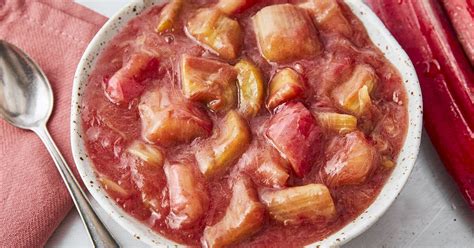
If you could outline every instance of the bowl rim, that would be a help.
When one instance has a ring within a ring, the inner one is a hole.
[[[364,25],[370,38],[374,44],[401,74],[408,101],[408,127],[406,137],[395,168],[372,204],[361,214],[342,228],[324,239],[308,245],[306,247],[337,247],[356,237],[373,225],[386,211],[397,197],[405,184],[414,166],[420,148],[422,125],[422,100],[421,91],[416,72],[412,63],[408,56],[381,21],[363,1],[357,0],[344,0],[354,14]],[[82,137],[81,105],[82,93],[87,85],[89,74],[93,70],[97,58],[106,46],[107,42],[111,39],[132,19],[150,7],[165,3],[165,0],[134,0],[126,5],[109,19],[90,42],[81,58],[75,73],[72,94],[70,128],[71,146],[73,157],[81,178],[92,196],[112,219],[118,223],[134,237],[152,246],[178,245],[177,244],[156,232],[127,213],[116,204],[113,200],[109,198],[97,179],[92,163],[87,154]]]

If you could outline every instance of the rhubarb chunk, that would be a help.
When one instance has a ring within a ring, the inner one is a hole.
[[[128,102],[142,93],[146,86],[142,82],[148,77],[153,74],[153,72],[158,70],[159,63],[158,59],[146,54],[138,53],[140,54],[133,54],[129,59],[110,79],[105,81],[105,91],[106,95],[111,102],[118,104]]]
[[[177,96],[172,95],[172,93],[164,90],[156,89],[144,94],[138,107],[142,124],[142,134],[145,140],[151,143],[157,143],[161,145],[168,146],[175,145],[181,143],[187,143],[198,137],[206,137],[210,135],[212,130],[212,122],[204,111],[198,106]]]
[[[266,191],[261,194],[261,198],[266,206],[271,217],[285,225],[291,225],[300,224],[304,222],[312,222],[329,220],[335,216],[336,212],[335,205],[328,189],[324,184],[308,184],[303,186],[294,187],[273,191]]]
[[[344,110],[357,116],[363,115],[369,108],[371,104],[371,100],[370,96],[375,86],[377,79],[377,77],[373,68],[367,65],[357,65],[354,70],[351,77],[345,82],[335,88],[332,92],[332,97],[340,107]]]
[[[223,58],[223,59],[232,60],[237,58],[240,52],[243,36],[241,28],[238,22],[228,17],[218,9],[199,9],[195,15],[186,24],[188,34],[192,36],[197,41],[202,45],[209,48]]]
[[[106,191],[114,197],[123,198],[127,198],[131,196],[131,191],[121,186],[117,183],[110,179],[104,176],[99,177],[99,181],[102,185]]]
[[[393,169],[391,168],[395,167],[395,162],[393,160],[386,156],[385,155],[382,159],[381,164],[384,168],[389,169]]]
[[[291,101],[291,100],[303,97],[305,92],[305,86],[303,81],[301,77],[297,72],[290,68],[286,68],[279,71],[275,74],[270,83],[269,96],[267,100],[267,109],[272,110],[279,105],[285,102]]]
[[[280,4],[265,7],[255,14],[253,18],[253,24],[257,39],[260,51],[267,60],[273,62],[290,62],[296,60],[312,57],[320,54],[322,48],[317,35],[317,32],[307,11],[290,4]]]
[[[336,0],[303,0],[298,6],[305,9],[309,10],[313,17],[315,23],[318,28],[319,29],[326,32],[337,32],[348,37],[352,34],[351,26],[348,20],[344,16],[341,8]]]
[[[255,116],[259,111],[263,103],[264,97],[264,90],[262,73],[258,67],[248,60],[244,59],[235,65],[238,72],[238,76],[237,76],[239,88],[239,111],[244,117],[251,118]]]
[[[205,179],[193,163],[176,163],[164,166],[169,191],[170,213],[167,220],[170,227],[174,229],[185,229],[195,226],[201,219],[207,210],[209,201],[207,191],[205,187]]]
[[[268,187],[281,188],[286,186],[289,176],[289,165],[287,161],[281,157],[277,150],[263,142],[257,142],[252,143],[248,150],[243,154],[237,165],[238,169],[251,176],[254,182],[255,182],[259,185]]]
[[[232,190],[232,197],[229,205],[223,218],[213,226],[207,226],[204,231],[203,236],[203,243],[204,247],[214,248],[215,247],[226,247],[249,237],[257,232],[262,227],[264,219],[265,209],[264,205],[259,202],[257,193],[249,179],[244,177],[237,179]]]
[[[128,153],[129,153],[140,159],[145,162],[151,167],[155,168],[159,168],[163,165],[164,161],[164,155],[162,151],[160,150],[155,146],[139,141],[134,141],[127,149]]]
[[[169,211],[169,203],[167,197],[168,193],[168,189],[166,186],[166,179],[164,173],[162,169],[158,170],[155,169],[151,170],[147,167],[142,166],[136,163],[129,163],[131,177],[134,187],[141,196],[141,200],[144,206],[153,212],[154,212],[157,219],[164,219],[168,215]],[[143,218],[150,217],[145,215]],[[145,214],[143,213],[135,213],[138,214]]]
[[[237,76],[237,71],[230,65],[215,60],[184,55],[182,58],[181,64],[182,90],[185,97],[194,101],[198,101],[206,104],[212,111],[226,111],[234,107],[237,102],[237,88],[236,84]]]
[[[162,10],[160,15],[159,22],[156,29],[156,32],[161,33],[172,29],[177,19],[184,2],[184,0],[171,0]]]
[[[355,185],[363,183],[370,175],[374,168],[376,152],[372,145],[367,141],[363,133],[358,131],[347,134],[345,137],[336,137],[330,144],[327,149],[326,154],[327,162],[322,171],[324,180],[327,185],[335,187],[345,185]]]
[[[289,161],[295,173],[298,177],[303,177],[311,168],[321,150],[322,132],[315,119],[308,109],[300,102],[291,102],[282,106],[279,112],[272,117],[269,122],[269,126],[265,133],[267,137],[282,155],[285,158]]]
[[[232,110],[224,117],[216,138],[209,144],[198,151],[196,157],[201,172],[207,177],[211,177],[223,173],[243,154],[250,144],[251,139],[251,135],[249,127],[245,119],[238,114],[237,112]]]
[[[228,15],[239,13],[245,10],[255,4],[256,0],[219,0],[219,1],[216,6],[224,13]]]
[[[351,115],[343,114],[328,112],[321,112],[316,114],[318,120],[322,127],[327,130],[342,134],[354,131],[357,129],[357,118]]]

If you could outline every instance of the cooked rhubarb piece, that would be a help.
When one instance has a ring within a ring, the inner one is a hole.
[[[401,118],[400,116],[396,115],[394,111],[384,113],[384,116],[380,118],[378,122],[373,129],[370,134],[370,138],[374,146],[381,155],[393,155],[392,153],[396,147],[400,147],[402,145],[403,139],[402,140],[403,131],[400,127],[399,123]]]
[[[300,224],[304,222],[314,222],[320,220],[328,220],[334,217],[336,213],[335,205],[328,189],[324,184],[308,184],[303,186],[292,187],[280,190],[265,191],[261,194],[261,198],[266,206],[271,217],[285,225],[291,225]]]
[[[255,4],[256,0],[220,0],[217,4],[217,8],[218,8],[223,12],[226,14],[230,15],[238,13],[243,11]]]
[[[164,155],[160,149],[153,145],[147,144],[143,142],[139,141],[135,141],[128,147],[127,151],[131,154],[145,162],[150,165],[154,167],[160,167],[163,165],[164,161]]]
[[[164,219],[168,215],[169,211],[169,203],[167,197],[168,193],[168,189],[166,186],[166,180],[164,172],[162,169],[158,170],[154,169],[150,170],[150,167],[146,166],[142,166],[137,163],[127,163],[127,166],[130,168],[131,178],[134,185],[141,197],[140,204],[156,214],[157,219]]]
[[[197,137],[206,137],[210,135],[212,130],[212,122],[204,111],[196,105],[177,96],[171,95],[171,92],[167,92],[163,90],[157,89],[148,92],[142,96],[139,106],[139,111],[142,124],[142,133],[144,138],[151,143],[157,143],[165,146],[169,146],[181,143],[186,143],[191,141]]]
[[[335,113],[331,112],[320,112],[316,114],[317,118],[322,127],[328,130],[338,133],[342,134],[354,131],[357,129],[357,118],[351,115]]]
[[[236,111],[232,110],[224,117],[216,137],[211,143],[199,150],[196,156],[200,170],[207,177],[211,177],[215,175],[220,174],[226,171],[228,167],[232,165],[245,151],[247,149],[251,139],[251,135],[249,127],[245,119],[239,115]]]
[[[265,7],[255,14],[253,18],[253,24],[261,54],[269,61],[274,62],[289,62],[295,60],[313,57],[319,54],[322,48],[317,35],[317,32],[307,12],[291,4],[279,4]]]
[[[354,70],[351,77],[347,81],[342,83],[332,91],[332,97],[341,108],[357,116],[364,114],[369,108],[371,104],[371,100],[370,96],[375,86],[377,78],[375,72],[371,66],[365,65],[357,65]]]
[[[261,161],[255,171],[255,177],[262,185],[270,187],[279,188],[286,186],[289,176],[288,170],[283,166],[279,163],[284,163],[280,160],[283,158],[276,158],[270,157],[271,153],[265,152],[262,158],[265,161]],[[281,156],[278,153],[277,156]]]
[[[244,59],[235,65],[238,72],[238,76],[237,76],[239,87],[239,112],[244,116],[248,118],[254,117],[259,111],[263,102],[264,94],[264,90],[262,74],[259,68],[248,60]]]
[[[270,187],[280,188],[286,186],[289,175],[288,168],[289,170],[289,165],[287,161],[283,159],[275,149],[265,143],[256,141],[252,143],[248,150],[243,154],[237,165],[239,170],[251,176],[254,181],[259,185]]]
[[[146,87],[141,83],[156,70],[157,72],[159,63],[158,59],[147,54],[140,53],[138,54],[133,54],[130,58],[109,80],[105,81],[105,89],[106,95],[110,101],[117,104],[129,102],[132,99],[139,96]]]
[[[148,185],[140,188],[141,194],[141,199],[145,207],[156,213],[158,213],[160,219],[163,218],[168,211],[168,206],[164,206],[163,203],[163,199],[161,195],[162,194],[157,187],[150,186],[149,182]]]
[[[167,31],[172,29],[175,23],[181,9],[184,2],[183,0],[171,0],[163,9],[161,12],[158,25],[157,26],[156,31],[159,33]]]
[[[110,179],[106,177],[103,176],[99,178],[99,182],[100,182],[106,191],[107,191],[114,195],[113,196],[122,198],[126,198],[130,196],[131,195],[130,191],[121,186],[117,183]]]
[[[237,89],[236,85],[237,75],[237,71],[230,65],[215,60],[184,55],[181,61],[181,71],[182,89],[184,96],[194,101],[204,102],[212,111],[225,111],[234,107],[237,102]]]
[[[309,10],[312,15],[317,27],[321,30],[327,32],[337,32],[348,37],[352,34],[352,29],[350,24],[343,14],[341,8],[336,0],[304,0],[297,5],[300,7]]]
[[[283,103],[299,98],[303,97],[305,90],[305,86],[303,81],[301,77],[297,72],[290,68],[286,68],[279,71],[275,74],[270,83],[269,96],[267,100],[267,108],[271,110]]]
[[[387,156],[384,156],[381,161],[381,164],[384,168],[389,169],[393,169],[391,168],[395,167],[395,162]]]
[[[168,224],[171,228],[178,229],[189,228],[197,224],[207,210],[209,201],[206,188],[205,187],[205,179],[193,163],[175,163],[164,167],[169,191],[170,209],[170,213],[168,217]]]
[[[249,179],[243,177],[238,179],[235,182],[232,189],[232,197],[223,218],[213,226],[207,226],[204,231],[203,236],[203,245],[210,248],[225,247],[238,242],[253,235],[262,227],[264,219],[265,209],[264,205],[259,202],[257,193]]]
[[[237,58],[240,52],[243,36],[241,28],[238,22],[228,17],[218,9],[199,9],[195,15],[188,21],[186,26],[188,34],[204,46],[209,48],[224,59],[232,60]]]
[[[347,134],[345,137],[336,137],[329,145],[326,152],[327,163],[322,170],[325,183],[330,186],[336,187],[346,185],[355,185],[363,183],[370,175],[374,168],[376,152],[372,145],[367,141],[363,133],[358,131]]]
[[[295,173],[299,177],[303,177],[311,168],[321,149],[322,131],[315,119],[308,109],[300,102],[291,102],[282,106],[279,112],[274,115],[270,120],[268,129],[265,131],[268,138],[279,151],[290,163]]]

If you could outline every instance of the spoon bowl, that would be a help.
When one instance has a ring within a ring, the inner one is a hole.
[[[38,127],[43,123],[47,122],[52,112],[53,106],[53,96],[51,87],[48,80],[37,64],[27,55],[18,48],[11,44],[0,40],[0,116],[14,126],[25,129],[33,129]]]
[[[9,123],[19,128],[32,130],[38,135],[45,145],[51,156],[67,188],[88,232],[94,247],[118,247],[118,245],[102,223],[92,208],[85,194],[82,190],[62,155],[50,135],[46,127],[47,122],[52,112],[54,102],[52,89],[47,78],[39,66],[25,53],[17,47],[0,39],[0,118],[4,119]]]

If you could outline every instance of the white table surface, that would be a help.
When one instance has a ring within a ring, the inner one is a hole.
[[[381,219],[367,231],[344,246],[348,248],[364,247],[368,248],[388,247],[474,247],[474,214],[463,200],[454,183],[447,173],[433,148],[428,136],[424,133],[422,139],[420,151],[415,167],[407,183],[398,198]],[[55,232],[46,245],[46,247],[92,247],[81,221],[76,210],[73,209]],[[126,231],[105,214],[91,197],[92,205],[122,247],[131,247],[138,248],[147,246],[134,238]],[[128,1],[124,0],[76,0],[76,1],[109,17]]]

